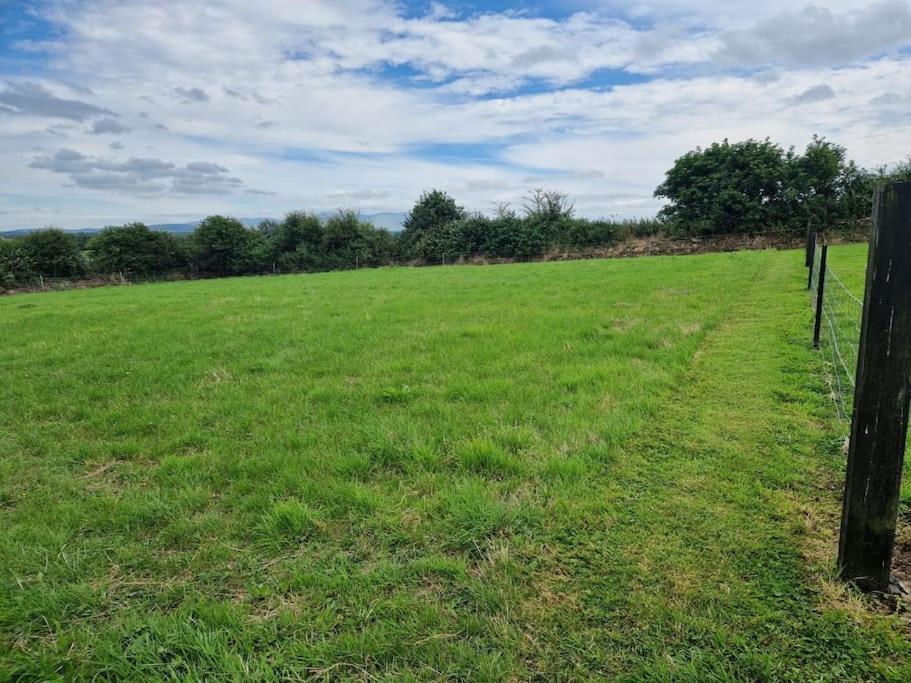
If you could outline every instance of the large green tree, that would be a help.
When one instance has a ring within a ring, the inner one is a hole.
[[[669,201],[660,213],[676,231],[686,234],[700,234],[757,231],[778,228],[801,231],[809,226],[819,229],[832,229],[842,221],[855,221],[870,216],[872,191],[877,184],[893,179],[894,172],[875,174],[860,168],[848,158],[844,148],[819,136],[815,136],[801,155],[790,149],[786,151],[768,140],[716,143],[705,149],[697,149],[677,159],[654,194]]]
[[[466,214],[465,210],[446,192],[434,189],[421,195],[403,222],[402,240],[412,249],[427,235],[435,231],[440,231],[451,222],[462,219]]]
[[[783,181],[787,172],[787,162],[783,149],[768,140],[749,140],[733,143],[726,140],[703,149],[698,148],[677,159],[665,178],[655,191],[655,196],[668,199],[668,203],[659,214],[682,232],[697,234],[720,233],[767,229],[773,226],[779,218],[779,203],[782,197]]]

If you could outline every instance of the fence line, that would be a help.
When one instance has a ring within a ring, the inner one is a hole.
[[[911,247],[906,236],[911,228],[911,181],[889,184],[875,193],[863,297],[856,295],[829,264],[827,244],[818,249],[816,233],[807,236],[808,288],[815,291],[816,311],[813,338],[814,346],[827,352],[828,377],[839,418],[847,421],[850,429],[838,553],[839,575],[865,591],[888,592],[892,585],[890,575],[897,527],[911,390]]]
[[[832,325],[831,340],[842,367],[835,372],[845,371],[852,387],[851,420],[839,542],[838,561],[840,577],[867,591],[888,592],[891,585],[890,573],[896,534],[911,393],[911,245],[907,237],[911,224],[911,182],[888,183],[875,193],[863,298],[859,298],[832,272],[834,288],[821,285],[822,298],[831,298],[829,321]],[[848,372],[851,360],[856,373]]]
[[[860,334],[860,325],[863,301],[846,286],[830,263],[825,263],[825,274],[822,275],[823,261],[821,248],[816,248],[813,253],[813,269],[810,285],[814,303],[818,299],[820,282],[824,283],[817,313],[820,317],[821,331],[819,341],[819,347],[826,357],[828,380],[838,416],[844,421],[851,417]]]

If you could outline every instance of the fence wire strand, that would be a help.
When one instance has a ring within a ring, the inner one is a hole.
[[[852,413],[861,324],[863,301],[846,286],[833,268],[827,264],[823,292],[820,346],[826,360],[828,379],[833,400],[840,419],[849,420]],[[812,299],[814,306],[817,300],[821,262],[821,248],[817,248],[814,253],[813,273],[811,280]]]

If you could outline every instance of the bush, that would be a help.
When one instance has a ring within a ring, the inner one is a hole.
[[[575,219],[563,223],[559,241],[561,246],[581,248],[603,246],[610,245],[616,241],[621,225],[611,221],[603,220],[593,220]]]
[[[118,227],[109,227],[104,229],[87,244],[96,271],[103,273],[122,273],[130,275],[148,275],[165,273],[183,265],[180,247],[174,236],[169,233],[153,231],[143,224],[137,222]]]
[[[361,220],[357,212],[349,210],[340,210],[336,215],[327,220],[325,227],[322,248],[327,267],[334,268],[350,268],[360,266],[373,266],[389,264],[396,250],[395,238],[389,233]]]
[[[447,193],[437,190],[422,193],[404,221],[401,236],[402,240],[409,248],[413,249],[429,234],[441,230],[450,223],[464,218],[466,214],[465,210]]]
[[[0,238],[0,287],[11,287],[18,283],[27,282],[37,277],[37,273],[34,268],[30,258],[25,249],[21,239],[6,239]]]
[[[567,194],[558,191],[541,188],[535,188],[526,197],[523,204],[526,217],[547,223],[555,223],[574,217],[574,205],[569,199]]]
[[[325,260],[322,253],[324,230],[318,217],[309,213],[297,211],[288,213],[282,221],[263,221],[258,228],[258,232],[264,237],[266,247],[268,267],[284,271],[309,271],[323,269]]]
[[[34,274],[46,277],[77,277],[83,275],[85,271],[85,263],[78,249],[77,241],[74,236],[56,228],[51,228],[33,232],[19,239],[23,254]]]
[[[202,273],[216,275],[232,275],[259,272],[263,270],[266,257],[265,241],[259,233],[248,229],[238,220],[214,214],[203,220],[192,234],[190,242],[192,264]]]

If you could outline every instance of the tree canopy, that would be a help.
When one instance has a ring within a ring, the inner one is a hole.
[[[446,192],[434,189],[421,195],[403,222],[402,239],[414,246],[428,233],[442,228],[447,224],[465,217],[466,211]]]
[[[860,169],[848,159],[844,148],[821,137],[815,136],[802,155],[792,149],[786,150],[769,140],[748,140],[732,143],[727,140],[688,152],[676,160],[655,192],[655,196],[668,199],[668,203],[659,213],[673,231],[685,234],[709,234],[764,231],[774,229],[801,231],[810,223],[820,228],[831,228],[834,221],[863,219],[870,215],[870,200],[878,178],[884,179],[890,176],[883,170],[878,174]]]
[[[145,224],[137,222],[122,226],[106,228],[89,241],[88,245],[96,269],[107,273],[122,273],[130,275],[147,275],[166,272],[181,265],[182,260],[177,240],[172,234],[150,230]]]

